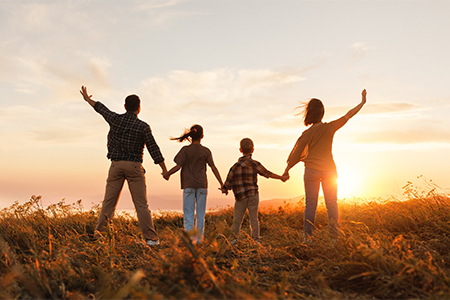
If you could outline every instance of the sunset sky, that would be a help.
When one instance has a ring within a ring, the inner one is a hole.
[[[82,98],[79,92],[81,85],[87,86],[89,93],[113,110],[122,113],[124,98],[129,94],[138,94],[142,101],[141,119],[149,123],[170,169],[173,165],[173,158],[183,144],[168,140],[196,122],[204,127],[205,135],[202,144],[211,149],[217,166],[224,179],[230,167],[239,157],[239,140],[246,136],[255,141],[254,158],[275,173],[283,173],[288,154],[305,127],[295,107],[312,97],[320,98],[326,106],[325,121],[335,120],[360,102],[362,89],[367,89],[368,104],[335,135],[334,156],[340,177],[339,198],[399,196],[408,180],[421,185],[420,174],[447,190],[450,186],[450,63],[449,59],[450,1],[123,1],[0,1],[0,205],[6,207],[17,201],[24,203],[33,195],[42,195],[45,206],[65,198],[68,204],[82,198],[85,207],[101,203],[109,164],[106,155],[107,123]],[[178,173],[167,182],[160,176],[160,169],[145,151],[145,161],[150,209],[181,209],[182,200]],[[303,196],[303,163],[291,170],[291,180],[284,182],[259,178],[261,200]],[[213,174],[209,170],[209,207],[233,204],[233,195],[221,196]],[[133,208],[127,187],[118,205],[123,209]]]

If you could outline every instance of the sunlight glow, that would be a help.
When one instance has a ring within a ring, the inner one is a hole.
[[[348,198],[357,196],[360,190],[361,180],[360,174],[349,168],[343,168],[338,171],[338,177],[337,181],[338,187],[337,186],[338,192],[338,198]]]

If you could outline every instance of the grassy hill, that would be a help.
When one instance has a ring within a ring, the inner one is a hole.
[[[248,218],[244,223],[240,241],[232,246],[229,241],[233,212],[231,207],[218,213],[206,214],[206,241],[201,246],[193,245],[182,230],[182,217],[169,213],[154,219],[162,243],[159,247],[149,248],[144,243],[136,220],[125,215],[114,218],[114,227],[99,240],[93,240],[92,235],[98,214],[97,208],[87,211],[83,210],[80,202],[70,205],[62,202],[43,209],[40,204],[40,197],[34,197],[27,203],[3,209],[0,214],[0,299],[181,299],[215,298],[220,299],[302,299],[306,298],[337,299],[406,299],[415,298],[438,299],[450,298],[450,199],[446,196],[430,193],[412,196],[408,201],[391,200],[383,202],[360,203],[356,201],[340,203],[342,236],[336,242],[328,237],[326,209],[319,205],[316,221],[318,229],[311,243],[305,243],[302,230],[303,216],[303,203],[294,201],[261,210],[260,219],[262,240],[259,246],[249,238]]]

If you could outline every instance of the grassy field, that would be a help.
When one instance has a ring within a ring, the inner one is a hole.
[[[410,200],[400,201],[392,199],[381,202],[358,203],[357,199],[340,202],[342,236],[336,242],[329,238],[325,207],[319,206],[316,222],[318,229],[312,243],[304,243],[302,230],[303,216],[303,203],[289,204],[260,212],[260,219],[262,240],[260,245],[255,244],[249,236],[248,218],[244,223],[240,241],[232,246],[229,242],[233,210],[229,208],[216,213],[208,213],[206,219],[206,241],[200,246],[192,244],[182,230],[182,216],[166,214],[153,220],[162,242],[159,247],[149,248],[144,243],[136,220],[125,215],[114,218],[114,229],[98,240],[93,240],[92,236],[99,209],[83,210],[80,202],[69,205],[63,202],[45,208],[41,207],[40,197],[34,197],[27,203],[3,209],[0,216],[0,299],[196,299],[200,298],[233,299],[301,299],[308,298],[331,299],[450,299],[450,198],[445,195],[418,192],[414,187],[406,185],[405,191]]]

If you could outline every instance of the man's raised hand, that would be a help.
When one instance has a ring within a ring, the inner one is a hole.
[[[84,86],[82,86],[80,92],[86,102],[88,102],[93,108],[94,106],[96,102],[97,101],[92,100],[92,95],[89,95],[87,91],[87,88]]]

